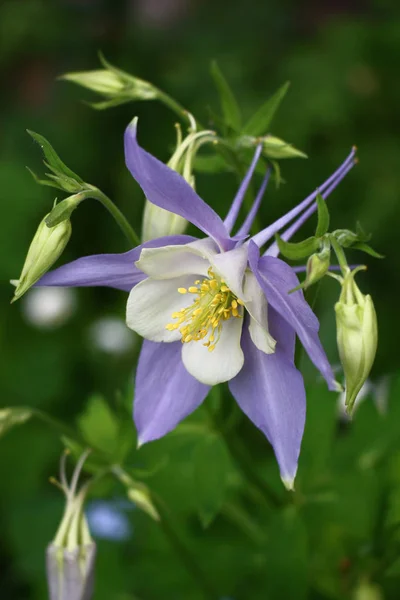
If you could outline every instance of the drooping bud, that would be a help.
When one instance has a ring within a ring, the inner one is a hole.
[[[83,486],[77,493],[77,484],[81,469],[88,453],[84,453],[77,464],[69,486],[65,474],[65,466],[66,454],[63,455],[61,463],[61,483],[55,482],[66,495],[66,506],[62,520],[54,540],[48,547],[46,555],[47,573],[50,600],[91,600],[93,593],[96,546],[91,537],[86,519],[83,510],[83,506],[88,486]]]
[[[49,227],[46,222],[51,213],[48,213],[41,222],[33,239],[29,248],[21,274],[14,293],[13,301],[17,300],[47,272],[60,256],[68,243],[72,230],[70,220],[68,219],[62,221],[53,227]]]
[[[371,296],[362,294],[354,280],[355,273],[366,267],[360,267],[352,271],[348,271],[345,275],[342,285],[342,290],[339,300],[335,306],[337,329],[337,339],[339,354],[345,377],[346,397],[346,406],[349,414],[353,408],[357,395],[370,373],[376,354],[378,338],[377,320],[375,310]]]
[[[192,116],[188,113],[188,117],[191,122],[191,128],[188,135],[183,140],[180,125],[176,125],[177,131],[177,138],[176,149],[168,163],[167,163],[170,168],[181,174],[191,187],[195,188],[195,179],[193,173],[193,162],[200,147],[205,143],[210,142],[214,142],[216,137],[214,132],[209,130],[196,131],[196,122]],[[178,235],[183,233],[187,226],[187,221],[182,217],[157,206],[146,200],[143,217],[142,228],[142,241],[146,241],[163,236],[172,235]]]

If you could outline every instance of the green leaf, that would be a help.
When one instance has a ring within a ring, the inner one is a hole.
[[[0,410],[0,437],[2,436],[9,430],[16,426],[21,425],[27,422],[34,415],[34,411],[28,408],[22,407],[8,407]]]
[[[51,145],[44,137],[39,134],[29,130],[27,130],[28,134],[40,145],[42,149],[46,159],[51,169],[68,177],[70,177],[76,181],[84,184],[83,180],[64,164]]]
[[[371,239],[372,235],[371,234],[367,234],[362,227],[361,223],[358,220],[356,223],[356,231],[358,239],[361,242],[367,242]]]
[[[195,483],[197,507],[200,519],[204,527],[208,526],[218,513],[223,503],[227,486],[228,476],[231,468],[229,456],[223,442],[220,438],[213,435],[203,436],[196,445],[193,454],[193,474]]]
[[[276,91],[256,112],[248,121],[244,128],[244,132],[250,135],[257,136],[267,133],[270,125],[275,114],[287,92],[291,82],[287,82]]]
[[[330,218],[329,211],[326,203],[322,196],[319,193],[316,198],[318,210],[318,222],[316,232],[316,237],[321,237],[327,233],[329,228]]]
[[[233,93],[227,81],[215,61],[213,61],[211,67],[211,73],[218,91],[223,114],[226,124],[236,131],[239,131],[241,126],[241,115],[240,110]]]
[[[310,237],[300,242],[296,243],[287,242],[282,239],[277,233],[276,235],[276,240],[281,254],[290,260],[301,260],[307,257],[316,252],[319,247],[320,241],[315,237]]]
[[[28,167],[26,167],[29,172],[37,184],[56,188],[57,189],[63,189],[61,186],[56,183],[55,182],[41,179]]]
[[[103,397],[99,395],[93,395],[89,400],[83,414],[78,419],[79,427],[88,445],[106,452],[112,454],[116,451],[119,440],[119,426],[118,421]]]
[[[352,243],[351,249],[355,249],[360,250],[375,258],[377,258],[381,259],[385,258],[384,255],[380,254],[373,249],[372,247],[367,244],[363,242],[357,242],[353,244]]]

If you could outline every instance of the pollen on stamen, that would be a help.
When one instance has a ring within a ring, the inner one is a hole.
[[[188,290],[189,292],[194,294],[198,293],[199,290],[198,289],[196,286],[192,286],[188,288]]]
[[[185,294],[187,293],[187,289],[182,287],[179,287],[177,291],[181,294]]]

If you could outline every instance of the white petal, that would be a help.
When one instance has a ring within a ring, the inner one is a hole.
[[[188,274],[207,276],[207,271],[210,267],[210,263],[208,257],[212,256],[218,252],[216,245],[214,241],[207,238],[202,240],[198,240],[185,245],[176,245],[166,246],[159,248],[144,248],[141,253],[139,260],[134,264],[143,272],[154,279],[168,279]]]
[[[243,324],[243,318],[231,318],[224,322],[222,326],[221,336],[213,351],[209,352],[207,347],[203,345],[202,341],[192,341],[188,343],[184,343],[182,349],[182,357],[183,363],[188,372],[199,381],[205,384],[211,385],[215,385],[222,382],[228,381],[237,375],[244,363],[244,356],[240,344],[241,333]]]
[[[244,276],[248,260],[248,248],[244,245],[227,252],[218,254],[213,257],[210,257],[211,264],[233,293],[239,298],[244,300],[245,292],[243,289]]]
[[[249,330],[252,341],[258,349],[267,354],[271,354],[275,352],[276,341],[269,332],[268,327],[268,304],[265,295],[258,282],[254,274],[249,269],[245,275],[244,294],[246,299],[245,306],[250,315],[250,319]]]
[[[126,318],[127,325],[141,336],[149,340],[157,342],[171,342],[181,339],[180,330],[169,331],[165,328],[167,324],[173,322],[172,313],[187,307],[195,301],[192,293],[181,294],[177,291],[179,287],[187,287],[193,284],[193,276],[185,276],[166,280],[160,280],[146,279],[135,286],[130,292],[127,305]]]

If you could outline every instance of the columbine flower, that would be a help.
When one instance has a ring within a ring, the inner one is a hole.
[[[326,198],[354,164],[354,149],[343,164],[321,187],[283,217],[248,240],[248,235],[268,181],[267,173],[249,214],[235,235],[231,236],[245,193],[261,152],[261,146],[257,147],[253,160],[224,222],[196,193],[182,177],[142,149],[136,141],[136,127],[131,124],[125,133],[125,150],[127,166],[151,202],[188,220],[206,234],[205,240],[179,235],[152,240],[122,255],[110,254],[84,257],[42,277],[40,285],[86,286],[105,285],[130,292],[127,308],[127,324],[145,338],[137,368],[134,414],[140,444],[162,437],[202,403],[212,385],[228,381],[232,393],[242,410],[266,436],[274,448],[283,481],[289,488],[293,485],[305,419],[305,393],[303,379],[294,364],[294,349],[296,333],[314,363],[326,380],[330,389],[336,389],[334,376],[318,336],[319,323],[300,290],[289,294],[299,283],[295,271],[278,257],[278,248],[273,244],[260,258],[260,249],[279,231],[298,216],[289,233],[293,233],[316,208],[315,199],[319,191]]]

